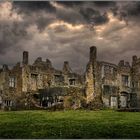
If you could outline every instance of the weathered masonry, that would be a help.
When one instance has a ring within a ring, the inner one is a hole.
[[[63,96],[66,96],[65,89],[68,88],[73,87],[83,88],[83,76],[75,73],[72,70],[69,65],[69,62],[65,61],[63,66],[63,70],[62,71],[55,69],[52,65],[51,61],[48,59],[45,60],[47,61],[43,61],[41,57],[37,58],[32,65],[29,64],[29,60],[28,59],[29,55],[28,52],[24,51],[23,54],[23,59],[22,64],[18,63],[11,69],[9,69],[7,65],[3,65],[2,69],[0,69],[0,107],[2,108],[7,107],[11,107],[16,105],[18,100],[25,100],[27,101],[23,101],[26,106],[29,102],[28,100],[32,100],[29,98],[32,94],[40,96],[41,94],[40,101],[41,101],[40,105],[50,106],[54,103],[59,101],[62,102],[63,100]]]
[[[97,56],[97,49],[95,46],[90,47],[89,61],[85,73],[82,75],[73,72],[69,65],[69,62],[65,61],[62,70],[58,70],[53,67],[51,61],[47,58],[44,62],[40,56],[35,60],[33,64],[29,64],[29,53],[26,51],[23,52],[23,56],[22,63],[18,62],[12,69],[9,69],[7,65],[3,65],[0,71],[0,108],[16,106],[22,99],[24,99],[23,104],[27,105],[31,99],[29,95],[34,95],[39,97],[39,105],[49,107],[56,103],[63,102],[65,96],[69,96],[67,91],[67,89],[71,89],[78,88],[78,93],[81,89],[81,96],[86,96],[86,103],[88,104],[95,101],[107,107],[116,108],[140,108],[140,59],[135,56],[132,57],[132,63],[130,66],[129,62],[125,62],[122,59],[118,64],[118,65],[107,62],[102,61],[98,61]]]
[[[86,75],[86,88],[87,102],[91,102],[95,97],[100,97],[96,99],[100,102],[102,102],[105,106],[115,108],[120,108],[118,107],[127,108],[133,108],[140,107],[140,84],[139,86],[140,80],[140,58],[137,58],[137,56],[133,56],[132,59],[132,65],[129,64],[129,62],[124,62],[124,60],[121,60],[118,65],[102,61],[98,61],[97,58],[97,50],[94,46],[90,48],[90,58],[89,62],[87,66]]]

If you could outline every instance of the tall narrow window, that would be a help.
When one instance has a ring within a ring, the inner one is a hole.
[[[33,74],[32,72],[31,77],[31,86],[32,90],[36,90],[37,88],[37,83],[38,75],[37,74]]]
[[[15,87],[16,83],[15,85],[15,77],[10,77],[9,80],[9,87]]]
[[[126,75],[122,75],[122,82],[124,86],[128,86],[129,81],[128,80],[128,76]]]

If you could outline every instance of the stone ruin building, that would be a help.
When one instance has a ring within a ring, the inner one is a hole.
[[[95,46],[90,47],[89,61],[87,65],[85,73],[82,75],[73,72],[69,65],[69,62],[65,61],[62,70],[58,70],[53,67],[51,62],[48,58],[44,62],[41,57],[37,58],[31,66],[29,63],[29,56],[28,52],[24,51],[23,56],[22,65],[19,61],[12,69],[9,69],[7,65],[3,65],[3,66],[0,70],[0,108],[9,107],[15,106],[17,102],[18,97],[20,97],[19,100],[23,100],[21,95],[28,97],[32,94],[39,97],[39,102],[40,106],[44,106],[48,107],[55,103],[62,102],[65,96],[68,96],[67,89],[76,87],[82,90],[81,95],[85,97],[87,105],[92,102],[98,102],[102,104],[106,107],[113,108],[139,108],[140,106],[140,59],[135,56],[132,57],[132,63],[130,66],[129,62],[125,62],[122,59],[118,64],[118,65],[107,62],[97,60],[97,50]],[[25,105],[30,101],[26,100]],[[27,98],[25,99],[31,99]]]
[[[63,67],[62,71],[55,69],[52,65],[51,61],[48,59],[45,60],[47,61],[43,61],[41,57],[37,58],[31,66],[29,63],[29,55],[27,51],[23,51],[23,57],[22,64],[18,63],[11,69],[9,69],[7,65],[3,65],[2,69],[0,69],[0,104],[1,108],[6,107],[10,107],[15,106],[17,101],[16,101],[19,96],[21,101],[23,97],[26,101],[24,101],[25,105],[28,104],[30,98],[28,97],[31,95],[39,96],[41,106],[50,106],[54,103],[63,101],[63,96],[66,96],[66,90],[64,89],[71,87],[77,87],[82,89],[83,85],[83,76],[80,75],[73,72],[69,65],[69,61],[65,61]]]
[[[133,56],[132,59],[132,63],[130,66],[129,62],[124,62],[126,61],[122,60],[118,63],[118,65],[102,61],[98,61],[97,58],[97,50],[94,46],[90,48],[90,58],[87,66],[86,73],[86,82],[85,80],[86,86],[86,90],[87,102],[91,102],[92,100],[96,99],[96,101],[103,103],[106,107],[117,108],[139,108],[140,106],[140,84],[139,86],[140,80],[140,58],[137,58],[137,56]]]

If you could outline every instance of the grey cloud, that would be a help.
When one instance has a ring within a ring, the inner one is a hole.
[[[86,22],[86,21],[82,16],[77,9],[66,9],[64,10],[58,9],[56,13],[56,15],[57,19],[62,20],[66,22],[70,23],[74,25],[79,24],[85,24]]]
[[[138,1],[136,2],[134,2],[130,4],[130,3],[125,6],[124,7],[128,16],[138,16],[140,13],[140,2]]]
[[[128,22],[132,20],[133,21],[134,19],[138,19],[137,18],[140,14],[140,2],[138,1],[134,1],[128,2],[130,1],[124,2],[125,1],[121,1],[119,2],[115,2],[117,3],[113,8],[112,6],[111,10],[115,16],[117,16],[120,20],[124,20],[128,21]]]
[[[115,2],[100,2],[80,2],[76,4],[73,2],[64,3],[66,2],[56,2],[64,7],[61,9],[55,7],[49,2],[44,3],[40,2],[36,3],[32,2],[18,2],[13,2],[13,8],[11,12],[16,11],[20,15],[22,15],[23,19],[22,21],[16,21],[12,22],[8,20],[0,22],[0,64],[6,63],[10,65],[14,64],[17,60],[21,60],[22,56],[21,55],[23,50],[29,51],[30,55],[30,64],[39,56],[43,57],[44,61],[47,57],[52,61],[54,66],[61,69],[63,64],[63,61],[68,60],[70,64],[74,70],[83,72],[88,61],[89,55],[89,47],[93,45],[97,46],[98,52],[98,59],[101,60],[110,61],[114,63],[118,63],[119,59],[131,60],[131,56],[135,54],[139,55],[140,52],[139,45],[140,44],[139,37],[140,32],[139,27],[139,23],[135,21],[139,16],[138,12],[139,8],[134,2],[127,3]],[[73,30],[68,29],[65,25],[57,26],[53,28],[48,28],[50,24],[61,20],[68,23],[74,25],[89,25],[90,21],[94,21],[95,25],[99,25],[106,28],[101,33],[102,39],[98,38],[99,36],[97,32],[91,31],[85,26],[82,29],[73,31]],[[123,20],[123,18],[129,17],[133,17],[132,19],[128,18],[131,24],[126,25],[122,25],[118,23],[108,26],[110,22],[106,13],[111,12],[109,8],[112,8],[112,11],[116,17],[115,18],[120,16],[119,20]],[[30,28],[34,28],[35,25],[35,29],[27,30]],[[125,5],[128,8],[124,9]],[[131,8],[129,4],[132,4]],[[46,36],[44,35],[46,32]]]
[[[121,30],[118,30],[113,37],[113,34],[109,36],[111,37],[109,38],[105,37],[103,41],[97,43],[98,45],[98,55],[100,60],[103,60],[115,63],[117,64],[121,58],[127,61],[131,62],[133,54],[134,55],[138,55],[136,56],[140,57],[139,52],[140,54],[139,42],[140,44],[139,38],[140,30],[138,25],[136,26],[128,25],[128,26]],[[116,38],[119,38],[117,41]]]
[[[43,1],[43,2],[38,1],[32,2],[33,1],[25,2],[27,1],[23,2],[17,1],[15,2],[13,2],[13,8],[18,10],[18,12],[23,13],[25,14],[25,18],[28,18],[27,20],[30,21],[32,20],[28,19],[31,18],[33,21],[32,13],[36,13],[37,17],[39,14],[37,13],[44,11],[48,13],[48,12],[55,15],[57,19],[59,19],[68,22],[72,24],[86,24],[90,22],[90,20],[94,20],[95,24],[102,24],[108,21],[108,19],[106,15],[106,13],[102,14],[101,15],[100,10],[94,10],[94,8],[89,8],[88,9],[88,5],[92,5],[94,7],[94,5],[101,5],[101,3],[105,4],[106,5],[111,5],[110,2],[105,2],[107,3],[101,2],[102,3],[94,2],[81,2],[77,1],[77,2],[71,1],[65,2],[61,1],[56,2],[64,6],[64,9],[58,9],[53,6],[50,2]],[[54,21],[53,19],[48,19],[47,17],[43,16],[42,17],[38,17],[35,21],[38,26],[39,29],[41,30],[45,27],[50,23]],[[86,9],[85,7],[86,5]]]
[[[35,22],[38,27],[38,28],[41,32],[45,27],[46,29],[46,26],[52,23],[56,20],[55,17],[47,18],[49,17],[38,17],[40,18],[36,18],[34,22]]]
[[[62,14],[61,15],[62,19],[66,20],[66,21],[70,22],[70,19],[72,22],[70,23],[77,23],[81,22],[83,24],[87,24],[91,22],[95,22],[93,23],[97,25],[103,24],[107,22],[108,22],[108,18],[106,14],[106,10],[107,11],[112,7],[116,7],[116,2],[110,1],[85,1],[87,2],[79,1],[81,2],[77,1],[72,1],[68,2],[70,1],[65,2],[63,1],[61,2],[62,1],[58,2],[57,3],[69,8],[73,9],[74,12],[71,12],[71,14],[66,13]],[[71,18],[72,18],[74,19],[71,20]],[[68,16],[65,15],[68,14]],[[75,22],[78,21],[80,22]],[[76,15],[78,16],[75,16]]]
[[[91,8],[87,8],[85,9],[81,9],[80,12],[86,20],[87,22],[88,23],[92,21],[92,23],[93,21],[95,25],[102,24],[108,22],[109,19],[108,18],[106,13],[105,12],[102,16],[100,13],[100,12]]]
[[[78,6],[84,4],[86,2],[82,1],[57,1],[57,3],[65,6],[68,7]]]
[[[57,2],[57,3],[62,5],[65,6],[65,11],[61,9],[57,9],[56,11],[56,15],[59,19],[63,20],[72,24],[88,24],[93,21],[96,25],[103,24],[107,22],[108,22],[108,18],[106,14],[106,12],[104,12],[102,13],[99,9],[98,11],[96,7],[94,10],[94,6],[95,7],[93,2],[86,2],[88,3],[84,2]]]
[[[88,4],[100,7],[102,7],[115,6],[116,4],[116,2],[114,1],[57,1],[57,3],[58,3],[65,6],[70,7],[76,7],[77,6],[78,7],[84,5],[88,3]]]
[[[38,12],[44,10],[48,12],[55,12],[55,7],[52,6],[49,1],[15,1],[13,2],[13,6],[14,10],[16,8],[18,8],[19,12],[26,12],[26,14],[30,14],[30,12]]]
[[[116,2],[114,1],[94,1],[93,3],[97,6],[101,7],[114,6],[116,5]]]
[[[24,24],[26,24],[26,26],[31,26],[29,25],[35,24],[37,25],[39,30],[41,31],[48,25],[53,22],[56,18],[55,14],[56,12],[56,11],[55,7],[52,6],[49,1],[16,1],[14,2],[13,3],[13,10],[17,10],[15,11],[19,14],[23,14],[25,21],[24,19]],[[48,13],[49,15],[50,13],[51,17],[47,16]]]
[[[27,35],[26,31],[24,27],[25,26],[18,22],[12,22],[14,23],[8,22],[10,23],[2,22],[1,20],[0,25],[0,52],[1,54],[5,53],[11,48],[12,50],[16,49],[14,50],[18,50],[18,47],[16,46],[18,41],[22,40],[23,39],[27,39]]]

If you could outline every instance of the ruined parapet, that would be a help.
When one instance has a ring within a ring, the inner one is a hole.
[[[125,62],[124,60],[120,60],[120,62],[118,64],[119,67],[130,67],[129,61],[128,63],[127,61]]]
[[[131,67],[130,66],[129,62],[125,62],[125,66],[127,67]]]
[[[131,66],[130,66],[129,62],[126,61],[126,62],[123,60],[121,60],[118,64],[118,72],[121,73],[125,73],[129,75],[131,70]]]
[[[118,66],[122,67],[123,66],[125,65],[124,60],[120,60],[120,63],[119,61]]]
[[[47,58],[45,62],[44,60],[43,62],[42,57],[38,57],[34,62],[33,65],[40,69],[41,70],[50,70],[52,68],[52,64],[50,60],[48,59]]]
[[[28,65],[28,53],[29,52],[25,51],[23,53],[23,63],[22,61],[23,65]]]
[[[71,73],[72,71],[72,70],[69,65],[69,62],[68,61],[64,61],[63,70],[64,73]]]
[[[38,57],[35,61],[35,63],[39,63],[42,62],[42,57]]]

